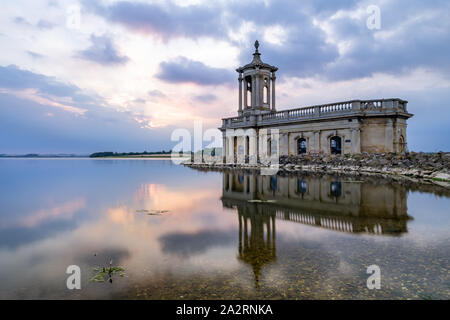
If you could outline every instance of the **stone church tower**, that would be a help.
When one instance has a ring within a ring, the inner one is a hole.
[[[258,50],[259,44],[257,40],[255,43],[255,53],[253,53],[253,60],[248,64],[235,70],[239,73],[239,107],[238,116],[265,114],[276,111],[275,106],[275,72],[279,69],[275,67],[262,62]]]
[[[407,119],[414,116],[407,112],[407,101],[397,98],[369,100],[353,100],[279,111],[276,111],[275,72],[279,69],[262,61],[257,40],[252,62],[237,69],[239,85],[238,116],[222,119],[222,125],[219,129],[223,132],[224,159],[225,163],[247,163],[252,164],[272,162],[282,155],[317,154],[327,154],[334,155],[367,152],[406,152],[406,135]]]

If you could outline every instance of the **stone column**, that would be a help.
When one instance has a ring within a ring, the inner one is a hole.
[[[242,112],[242,83],[243,79],[242,77],[242,73],[239,73],[239,79],[238,77],[239,85],[239,108],[238,112],[240,116]]]
[[[255,134],[254,140],[255,138],[255,151],[256,163],[258,163],[260,159],[259,154],[260,145],[259,142],[259,131],[257,128]]]
[[[385,150],[382,152],[393,152],[394,133],[393,128],[393,124],[391,119],[387,119],[386,121],[385,130]]]
[[[255,106],[259,107],[261,105],[260,94],[261,93],[260,86],[260,79],[259,75],[255,75]]]
[[[234,153],[234,137],[232,136],[229,137],[230,140],[228,141],[228,145],[230,149],[230,155],[233,159]]]
[[[251,100],[251,107],[254,108],[255,108],[256,102],[256,80],[254,74],[252,77],[251,75],[252,83]]]
[[[314,134],[314,151],[316,152],[320,152],[320,131],[315,131]]]
[[[247,135],[245,134],[242,136],[243,140],[243,145],[244,149],[243,156],[243,163],[245,163],[245,158],[250,155],[250,150],[248,150],[249,151],[247,155],[247,151]]]
[[[250,175],[250,192],[253,196],[255,192],[256,182],[256,176]]]
[[[227,188],[228,187],[227,182],[228,177],[226,173],[223,173],[223,193],[226,193],[228,191]]]
[[[226,158],[228,151],[226,146],[227,144],[227,139],[225,135],[225,131],[223,134],[223,140],[222,144],[223,142],[222,149],[222,163],[226,163]]]
[[[289,155],[289,137],[288,133],[280,133],[279,136],[279,156],[285,155]]]
[[[359,153],[361,152],[360,139],[360,129],[353,129],[352,132],[352,139],[351,137],[352,143],[352,153],[354,154]]]
[[[252,134],[249,138],[249,163],[252,164],[256,164],[257,158],[256,137]]]
[[[272,78],[271,76],[272,84],[272,111],[276,112],[275,97],[275,81],[276,79],[275,72],[272,72]]]
[[[234,151],[233,144],[233,138],[234,137],[231,136],[227,137],[228,141],[228,150],[227,159],[227,163],[233,163],[233,149]]]
[[[261,133],[258,129],[256,137],[257,143],[257,152],[258,160],[262,160],[263,159],[262,156],[262,150],[261,152],[262,146],[262,141],[260,136],[261,134]]]
[[[247,110],[248,106],[248,85],[247,80],[244,79],[243,97],[244,103],[244,109]]]

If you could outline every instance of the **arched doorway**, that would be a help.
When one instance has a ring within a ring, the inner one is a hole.
[[[332,136],[330,140],[330,146],[331,154],[338,155],[336,154],[340,155],[342,152],[342,141],[340,137],[338,136]]]
[[[307,150],[307,146],[306,139],[302,138],[299,138],[297,141],[297,146],[298,154],[306,154]]]
[[[400,135],[399,139],[399,143],[398,152],[406,152],[406,145],[405,140],[403,136],[404,135]]]

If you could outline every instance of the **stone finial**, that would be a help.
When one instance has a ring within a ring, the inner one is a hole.
[[[254,44],[255,48],[255,53],[258,53],[259,43],[257,39]]]

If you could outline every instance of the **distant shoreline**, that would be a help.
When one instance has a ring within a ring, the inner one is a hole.
[[[172,153],[168,152],[131,152],[127,153],[115,152],[98,152],[90,154],[66,154],[62,153],[56,154],[39,154],[35,153],[19,154],[0,154],[0,158],[25,159],[48,159],[63,158],[68,159],[72,158],[76,159],[85,158],[93,158],[91,159],[100,158],[158,158],[172,158]]]
[[[34,156],[26,155],[0,155],[0,159],[50,159],[50,158],[54,159],[58,158],[65,159],[72,159],[70,158],[76,159],[85,158],[89,158],[89,155],[32,155]]]
[[[140,158],[138,159],[147,158],[171,158],[171,155],[169,154],[155,154],[153,155],[122,155],[106,156],[88,157],[91,159],[96,159],[115,158]]]
[[[173,157],[170,155],[131,155],[95,157],[91,157],[88,155],[84,156],[37,156],[33,157],[25,156],[0,156],[0,160],[3,159],[15,160],[13,159],[22,160],[71,160],[69,159],[78,160],[111,160],[116,159],[127,160],[125,159],[132,160],[147,160],[145,159],[152,160],[172,160],[172,159],[181,161],[190,160],[190,158],[186,157]]]

